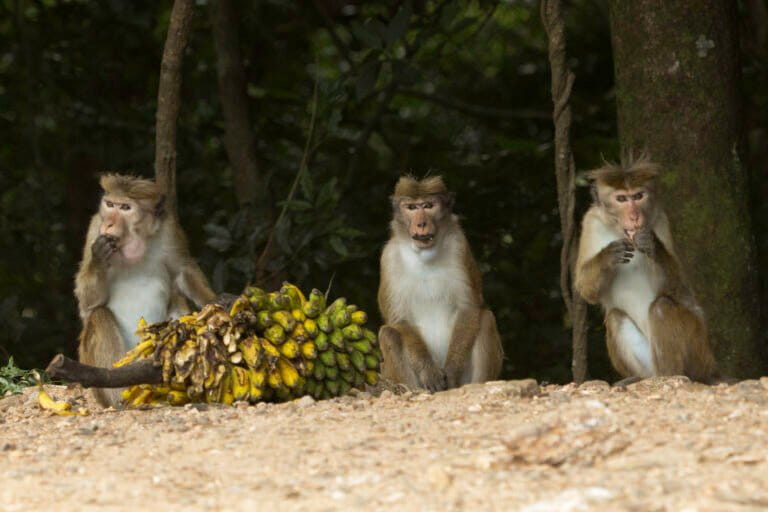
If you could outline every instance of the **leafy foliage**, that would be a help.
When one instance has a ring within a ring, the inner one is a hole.
[[[31,370],[24,370],[16,366],[12,357],[10,357],[6,365],[0,367],[0,398],[10,394],[21,393],[25,387],[31,386],[36,383]]]

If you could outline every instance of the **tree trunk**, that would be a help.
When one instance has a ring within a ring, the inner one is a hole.
[[[251,129],[248,108],[247,86],[238,37],[238,18],[232,0],[218,0],[211,3],[211,11],[212,27],[215,41],[217,61],[219,94],[225,121],[225,146],[232,168],[236,196],[241,206],[255,201],[258,195],[263,196],[263,186],[259,178],[257,161],[254,149],[254,140]]]
[[[707,315],[711,338],[722,372],[728,375],[743,377],[757,375],[763,368],[762,349],[758,340],[760,313],[757,267],[748,200],[747,174],[742,164],[742,136],[740,122],[740,75],[735,3],[729,0],[610,0],[610,16],[615,68],[620,145],[626,150],[647,150],[652,158],[662,165],[661,195],[670,218],[677,251],[699,301]]]
[[[166,196],[166,208],[172,214],[176,215],[176,146],[177,120],[180,108],[180,91],[182,79],[181,73],[184,53],[189,35],[195,0],[175,0],[173,6],[162,59],[158,91],[156,119],[155,178]]]

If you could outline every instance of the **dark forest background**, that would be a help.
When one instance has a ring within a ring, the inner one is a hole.
[[[198,0],[183,71],[182,104],[178,127],[178,209],[194,253],[217,291],[238,292],[258,274],[325,290],[333,277],[332,296],[343,296],[375,313],[379,253],[387,237],[390,210],[388,196],[399,174],[441,173],[457,195],[457,209],[483,273],[486,299],[496,315],[507,355],[503,376],[562,382],[570,380],[570,333],[559,289],[560,230],[554,170],[552,112],[547,44],[536,0],[441,0],[375,2],[260,0],[233,2],[238,14],[224,32],[237,35],[245,78],[247,108],[256,188],[244,188],[240,170],[231,164],[224,143],[225,123],[217,74],[222,53],[216,49],[213,11],[207,0]],[[0,364],[11,355],[21,367],[44,366],[56,352],[74,355],[80,326],[72,289],[88,220],[98,204],[97,174],[108,170],[153,176],[155,114],[159,67],[171,6],[170,1],[0,0]],[[570,69],[574,72],[572,143],[578,170],[586,170],[619,153],[611,26],[607,2],[594,0],[565,1]],[[768,101],[768,18],[764,1],[737,2],[739,89],[744,146],[741,161],[750,181],[748,202],[759,254],[765,254],[766,210]],[[591,310],[590,374],[599,378],[615,378],[607,362],[598,311]],[[275,230],[275,245],[264,265],[256,264],[283,206],[288,214]],[[292,201],[285,202],[307,146],[307,166]],[[588,205],[588,189],[579,187],[580,211]]]

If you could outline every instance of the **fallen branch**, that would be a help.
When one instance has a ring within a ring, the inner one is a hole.
[[[157,384],[162,383],[162,368],[155,365],[151,359],[144,360],[117,368],[102,368],[83,364],[62,354],[57,354],[51,361],[45,371],[54,379],[81,384],[85,387],[108,388],[126,387],[139,384]]]

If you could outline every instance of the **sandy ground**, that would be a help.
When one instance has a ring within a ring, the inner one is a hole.
[[[597,381],[577,386],[538,385],[534,380],[495,382],[434,394],[383,391],[318,402],[308,398],[281,405],[165,408],[143,411],[101,410],[91,404],[92,414],[86,417],[59,417],[37,409],[35,390],[0,400],[0,511],[247,510],[279,510],[550,511],[740,511],[768,509],[768,378],[708,388],[679,377],[647,380],[622,389]],[[57,399],[84,400],[81,389],[48,386]]]

